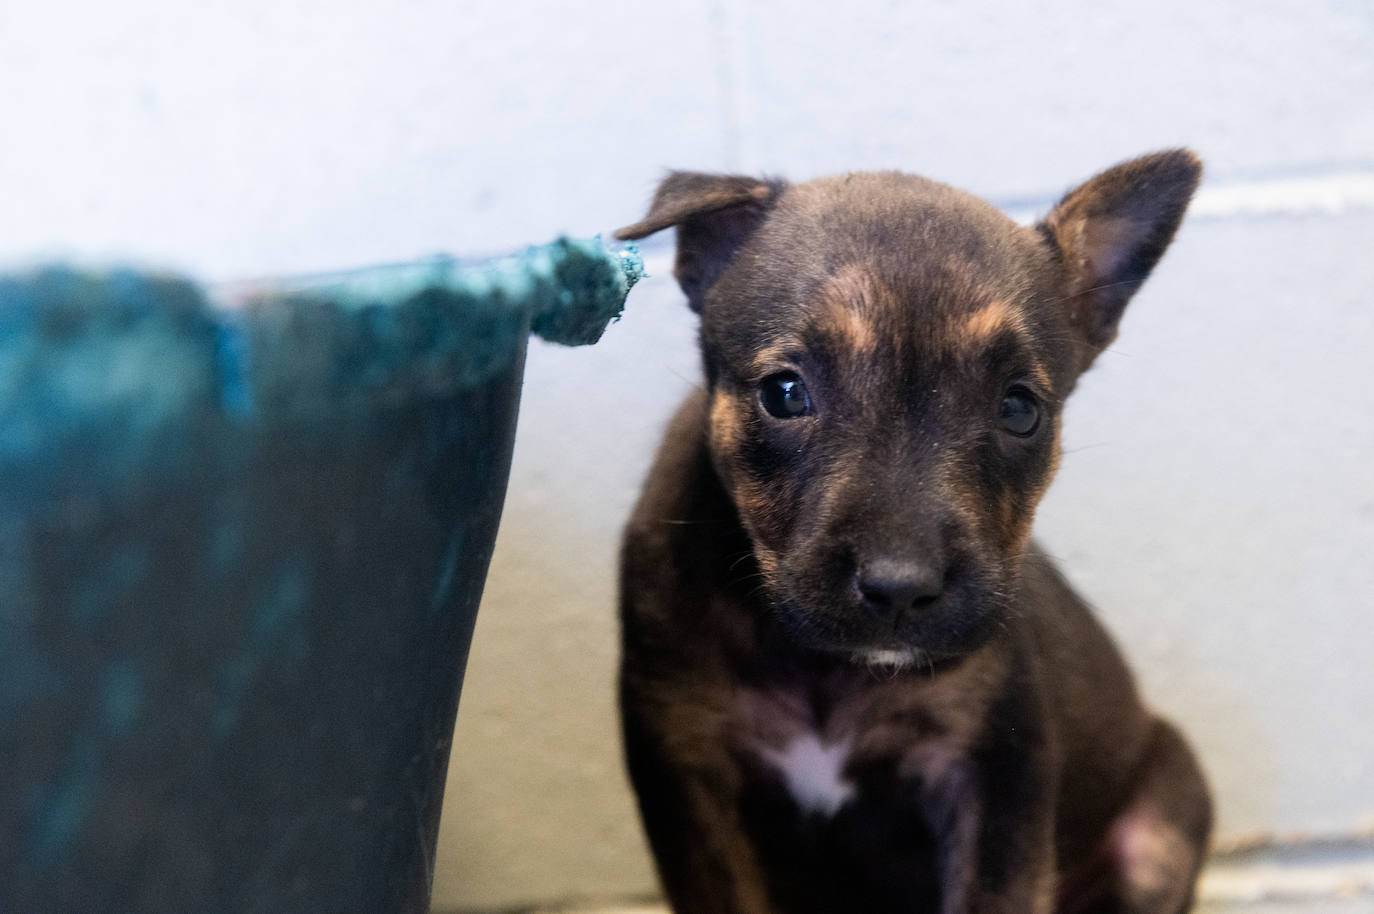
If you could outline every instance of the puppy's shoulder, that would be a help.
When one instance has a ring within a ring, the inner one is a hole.
[[[1091,660],[1098,665],[1110,667],[1114,675],[1119,664],[1121,673],[1127,675],[1114,642],[1087,602],[1074,590],[1056,563],[1034,542],[1021,562],[1018,595],[1023,611],[1021,615],[1029,624],[1039,654],[1050,661],[1052,667],[1077,666],[1068,662],[1073,658]]]
[[[1023,561],[1020,591],[1023,618],[1028,626],[1051,714],[1057,721],[1067,754],[1088,756],[1121,755],[1125,759],[1135,756],[1148,729],[1150,717],[1142,702],[1133,677],[1114,639],[1086,602],[1072,588],[1050,558],[1034,546]],[[1122,761],[1123,770],[1129,769],[1129,763]]]

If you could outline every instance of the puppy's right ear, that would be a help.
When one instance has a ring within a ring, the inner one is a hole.
[[[677,259],[674,273],[693,310],[700,311],[705,294],[727,267],[737,250],[757,227],[782,191],[784,183],[734,175],[717,175],[687,172],[673,172],[659,184],[649,212],[643,220],[618,230],[614,236],[621,240],[640,239],[670,226],[677,226]]]

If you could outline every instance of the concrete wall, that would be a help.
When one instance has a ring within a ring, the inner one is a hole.
[[[1366,361],[1374,336],[1374,8],[1365,2],[941,3],[692,2],[315,4],[299,1],[50,3],[0,5],[0,193],[0,257],[63,251],[132,255],[222,278],[363,264],[445,249],[473,255],[633,221],[665,167],[766,171],[796,178],[851,168],[900,167],[966,186],[1018,210],[1033,209],[1094,170],[1141,151],[1189,143],[1209,161],[1208,194],[1128,316],[1119,343],[1084,382],[1068,416],[1068,454],[1038,532],[1123,640],[1153,700],[1191,733],[1217,786],[1223,837],[1273,831],[1345,832],[1374,826],[1374,640],[1368,619],[1374,583],[1374,436]],[[532,349],[511,491],[460,711],[436,881],[436,910],[651,891],[653,883],[620,767],[613,711],[615,541],[664,420],[697,377],[692,321],[669,278],[662,246],[650,250],[660,274],[634,293],[627,315],[595,350]]]

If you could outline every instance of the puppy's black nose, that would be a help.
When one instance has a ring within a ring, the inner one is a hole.
[[[944,569],[933,564],[901,559],[877,558],[864,563],[857,574],[857,586],[864,605],[875,612],[899,612],[909,608],[919,608],[934,601],[943,591]]]

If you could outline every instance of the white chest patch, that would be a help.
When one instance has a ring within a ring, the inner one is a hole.
[[[832,816],[855,795],[854,785],[843,778],[842,773],[849,748],[848,741],[835,744],[824,744],[815,734],[807,733],[797,737],[782,750],[767,748],[763,750],[764,755],[782,774],[795,801],[804,811]]]

